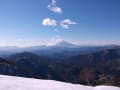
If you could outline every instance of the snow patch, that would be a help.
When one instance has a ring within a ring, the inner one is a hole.
[[[72,84],[61,82],[50,80],[41,80],[37,79],[23,78],[19,77],[11,76],[0,75],[0,90],[120,90],[120,88],[119,87],[107,86],[99,86],[95,87],[80,85],[76,84]]]

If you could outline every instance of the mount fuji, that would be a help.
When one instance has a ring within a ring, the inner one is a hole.
[[[24,47],[15,47],[11,46],[5,47],[0,47],[0,57],[6,57],[12,54],[24,52],[30,52],[34,53],[38,55],[42,55],[55,59],[57,62],[57,60],[60,61],[58,60],[62,61],[64,59],[68,58],[72,56],[75,56],[81,54],[85,54],[90,53],[97,52],[101,50],[112,48],[120,47],[120,46],[115,45],[99,46],[82,46],[71,43],[68,42],[60,39],[61,40],[54,40],[45,45],[40,46]]]

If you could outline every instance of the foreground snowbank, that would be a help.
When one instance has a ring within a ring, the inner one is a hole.
[[[116,87],[108,86],[102,86],[94,87],[79,85],[70,84],[66,83],[60,82],[49,80],[40,80],[34,79],[24,78],[9,76],[0,75],[0,90],[120,90],[120,88]]]

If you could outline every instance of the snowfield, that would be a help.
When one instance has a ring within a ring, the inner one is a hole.
[[[99,86],[95,87],[80,85],[76,84],[72,84],[60,82],[51,80],[43,80],[35,79],[25,78],[10,76],[0,75],[0,90],[120,90],[120,89],[119,87],[107,86]]]

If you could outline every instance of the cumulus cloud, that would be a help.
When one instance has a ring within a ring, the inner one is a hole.
[[[47,26],[57,26],[57,21],[49,18],[45,18],[44,20],[43,18],[42,25]]]
[[[57,0],[56,2],[56,0],[52,0],[51,4],[47,4],[49,5],[47,6],[49,10],[50,10],[55,13],[61,14],[62,13],[62,9],[56,5]]]
[[[76,22],[69,19],[64,19],[66,20],[61,21],[60,26],[65,29],[69,29],[70,25],[73,25],[78,24]]]
[[[47,46],[53,46],[63,41],[63,39],[59,36],[58,36],[51,38],[51,39],[47,44]]]

